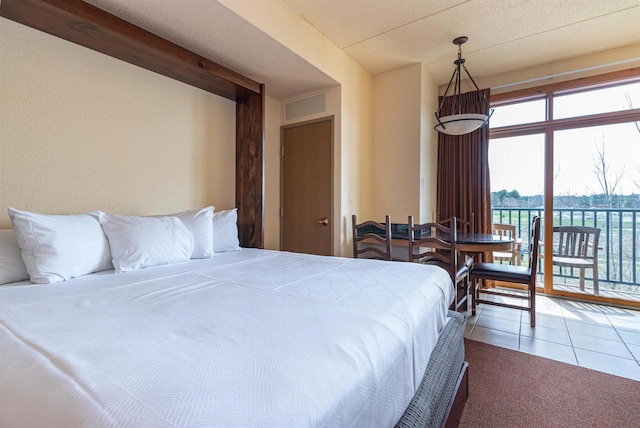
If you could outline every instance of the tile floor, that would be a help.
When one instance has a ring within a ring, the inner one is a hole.
[[[536,328],[529,327],[529,312],[489,305],[479,305],[475,317],[468,310],[465,334],[467,338],[548,358],[640,381],[640,311],[537,295],[536,300]]]

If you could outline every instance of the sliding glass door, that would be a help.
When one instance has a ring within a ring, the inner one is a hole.
[[[529,264],[529,242],[531,219],[535,216],[542,216],[544,201],[544,152],[545,138],[544,134],[528,135],[489,140],[489,161],[493,218],[494,225],[515,225],[517,241],[515,251],[519,252],[519,256],[511,258],[525,267]],[[543,286],[543,271],[540,267],[538,280],[539,286]],[[493,258],[498,260],[509,258],[501,256]]]
[[[557,263],[553,265],[553,289],[581,294],[600,295],[640,301],[640,133],[635,127],[635,122],[555,131],[553,137],[553,201],[554,227],[568,226],[587,233],[593,228],[593,238],[581,248],[569,249],[567,253],[577,257],[576,264],[563,266]],[[559,233],[555,233],[553,247],[558,248]]]
[[[640,305],[640,74],[631,70],[592,78],[524,90],[491,97],[495,111],[490,124],[490,176],[494,222],[513,224],[517,227],[519,237],[526,241],[528,236],[528,222],[533,214],[543,214],[542,250],[538,263],[545,277],[538,282],[547,293],[590,300]],[[520,263],[528,261],[524,250]]]

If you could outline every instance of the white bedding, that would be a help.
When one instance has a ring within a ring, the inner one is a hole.
[[[453,288],[447,273],[439,268],[419,264],[336,258],[247,249],[200,260],[120,274],[107,271],[52,285],[19,284],[0,286],[0,427],[198,426],[295,427],[311,426],[364,427],[393,426],[400,418],[417,389],[430,354],[445,323],[447,309],[453,298]]]

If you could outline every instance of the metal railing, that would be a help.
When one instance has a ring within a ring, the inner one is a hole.
[[[573,225],[595,227],[601,229],[598,259],[598,271],[600,285],[608,288],[623,291],[640,292],[640,210],[634,209],[601,209],[597,208],[581,209],[553,209],[553,225]],[[516,224],[518,236],[523,238],[523,248],[528,248],[528,241],[531,218],[535,215],[542,216],[543,208],[509,208],[493,207],[493,223]],[[569,278],[578,278],[577,269],[565,269],[554,271],[554,277]],[[587,279],[591,279],[589,270],[587,270]]]

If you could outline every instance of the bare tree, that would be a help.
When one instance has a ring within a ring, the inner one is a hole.
[[[606,201],[609,209],[613,207],[613,197],[620,182],[624,175],[624,171],[625,167],[615,173],[609,173],[610,165],[606,157],[604,136],[603,135],[600,147],[596,145],[596,155],[593,159],[594,165],[594,173],[595,173]]]
[[[625,93],[625,97],[627,105],[629,109],[634,109],[634,105],[630,95],[628,91],[626,92]],[[640,177],[639,179],[631,178],[631,180],[635,186],[639,189],[640,189]],[[633,122],[634,125],[639,134],[640,132],[640,122]]]
[[[633,102],[630,95],[628,91],[626,92],[625,93],[625,98],[629,109],[634,109],[634,107]],[[638,122],[634,122],[634,124],[638,132],[640,133],[640,123]]]

